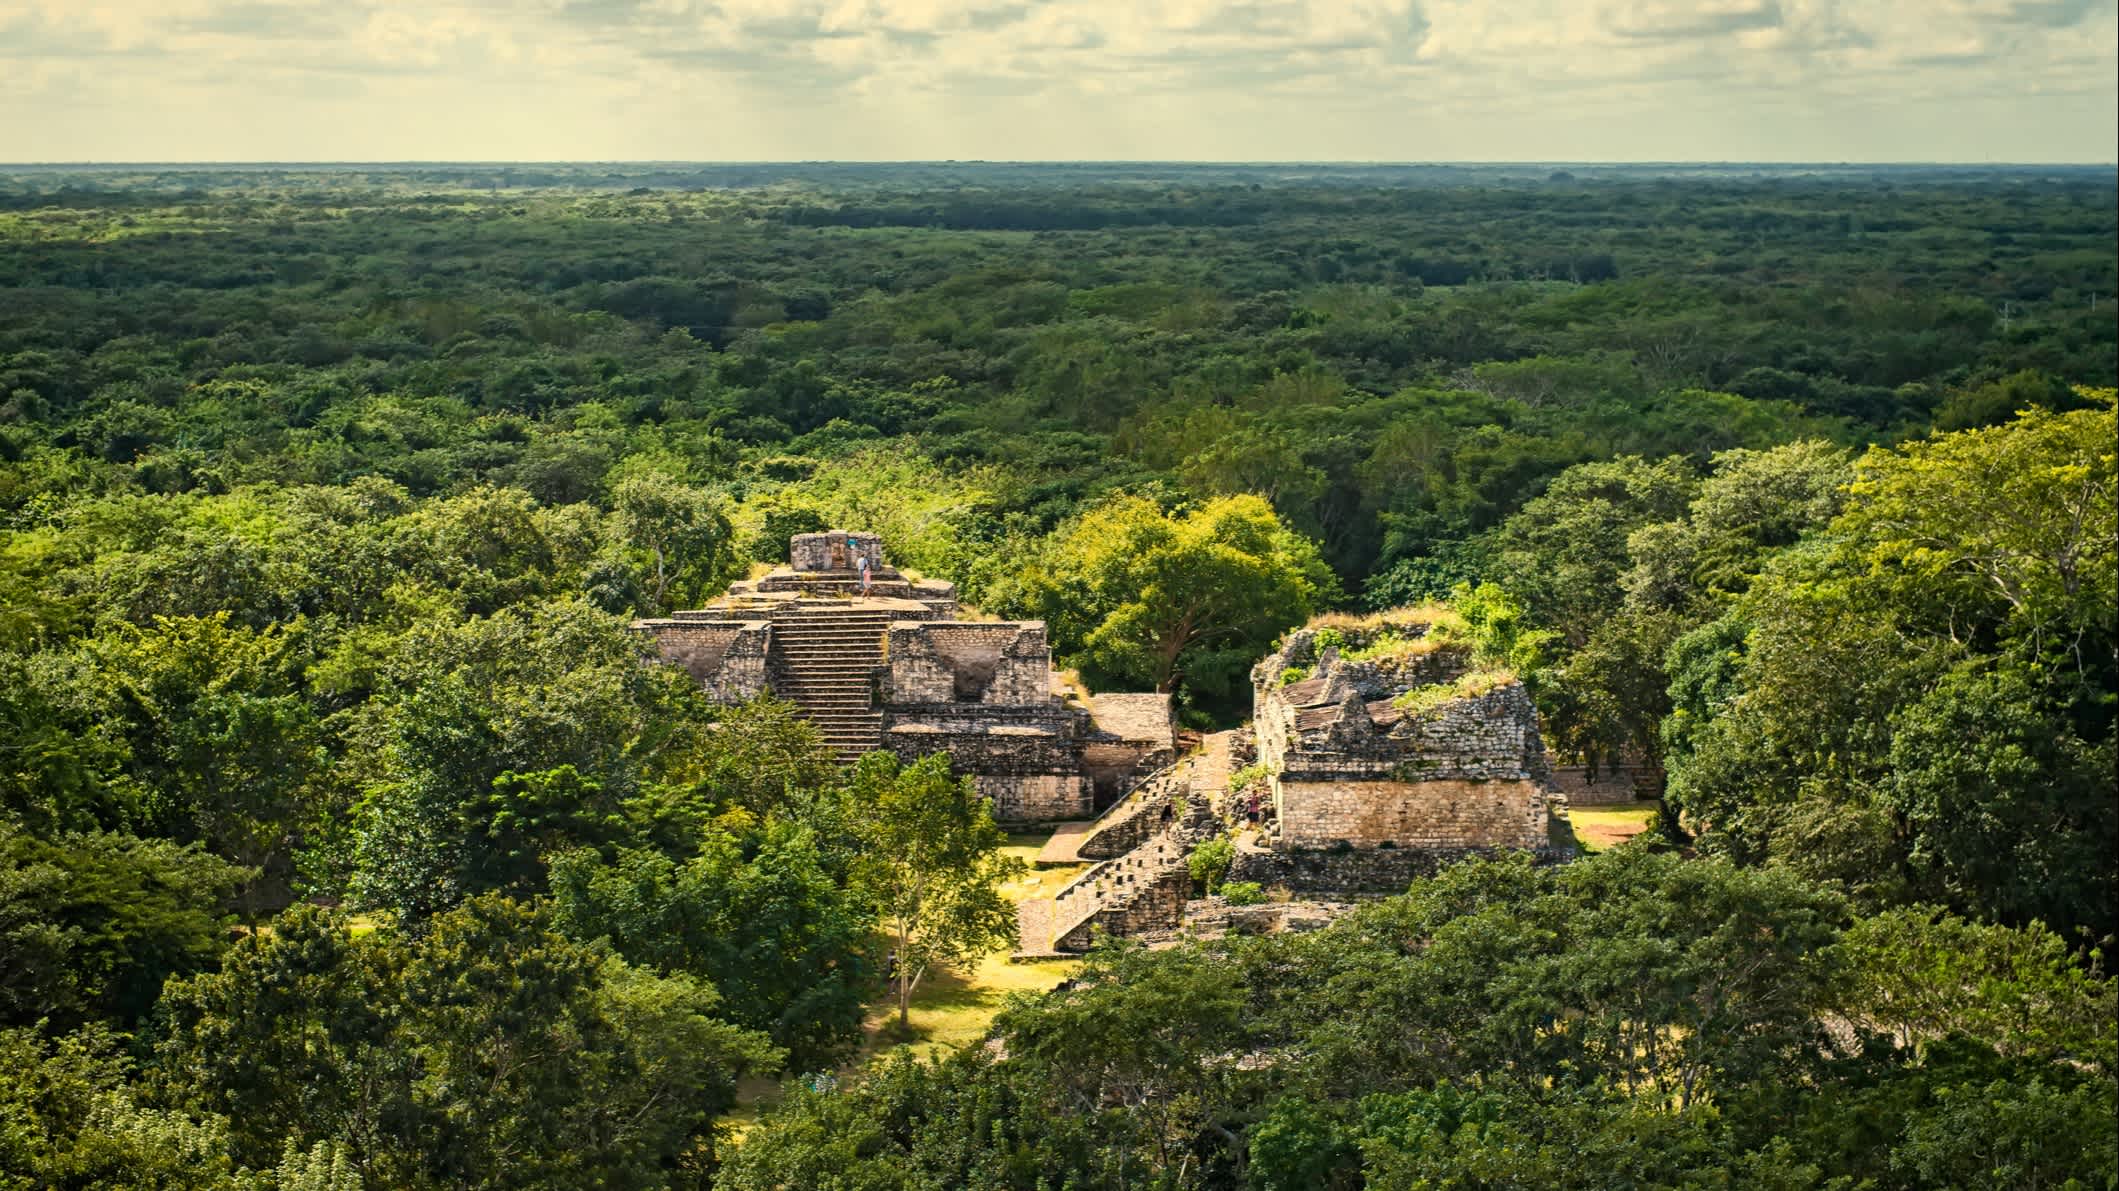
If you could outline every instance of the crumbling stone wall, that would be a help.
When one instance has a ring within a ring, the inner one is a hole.
[[[909,763],[936,752],[948,754],[956,771],[973,775],[980,793],[993,800],[996,819],[1012,822],[1042,822],[1084,818],[1093,806],[1093,785],[1080,766],[1077,720],[1064,714],[1055,701],[1052,715],[1027,722],[1009,714],[1009,709],[995,708],[980,716],[978,708],[951,709],[954,714],[916,720],[896,720],[885,733],[885,746]]]
[[[1180,770],[1166,769],[1152,775],[1102,814],[1089,833],[1077,846],[1076,855],[1092,859],[1110,859],[1125,855],[1176,823],[1178,799],[1183,798],[1187,808],[1205,799],[1195,799],[1189,778]]]
[[[873,533],[841,531],[829,531],[794,535],[790,540],[789,558],[791,567],[798,572],[841,571],[856,571],[861,558],[866,557],[873,572],[881,573],[885,566],[880,536]]]
[[[1368,845],[1442,849],[1490,847],[1536,848],[1544,843],[1548,814],[1542,791],[1530,781],[1415,781],[1282,783],[1278,791],[1280,840],[1288,847],[1324,847],[1340,841]]]
[[[889,676],[884,694],[885,702],[900,705],[980,704],[1025,705],[1054,702],[1050,657],[1043,622],[928,622],[892,624],[888,645]]]
[[[1493,675],[1486,690],[1464,682],[1440,702],[1412,711],[1398,705],[1408,691],[1456,681],[1466,673],[1468,658],[1462,647],[1430,642],[1415,624],[1397,627],[1408,647],[1389,656],[1346,662],[1335,647],[1318,648],[1314,630],[1301,630],[1254,670],[1254,723],[1259,762],[1267,769],[1278,847],[1293,849],[1342,845],[1432,850],[1542,847],[1548,835],[1551,820],[1545,788],[1549,773],[1534,707],[1520,681]],[[1299,667],[1308,669],[1299,682],[1282,680]]]
[[[1070,774],[1011,774],[979,773],[973,777],[979,793],[993,801],[995,819],[1010,823],[1049,823],[1082,818],[1092,803],[1092,789],[1086,777]]]
[[[1664,796],[1665,776],[1661,768],[1632,761],[1621,760],[1605,762],[1592,774],[1586,765],[1557,765],[1553,767],[1550,785],[1554,791],[1565,794],[1572,805],[1592,805],[1659,800]]]
[[[1097,864],[1061,890],[1054,900],[1054,950],[1081,951],[1092,945],[1098,928],[1121,937],[1173,927],[1181,921],[1192,885],[1185,859],[1190,840],[1174,833],[1153,839],[1124,856]]]
[[[1280,730],[1260,733],[1260,760],[1285,780],[1314,781],[1337,780],[1547,780],[1549,774],[1534,707],[1520,682],[1509,681],[1481,694],[1460,697],[1418,714],[1401,711],[1387,698],[1368,702],[1350,690],[1338,704],[1302,707],[1269,694],[1265,718]]]
[[[886,564],[877,534],[835,531],[794,536],[788,565],[737,584],[708,608],[635,623],[635,629],[655,639],[664,659],[679,662],[719,701],[745,700],[769,688],[795,701],[843,762],[881,746],[910,761],[938,752],[950,755],[955,771],[972,775],[1004,821],[1029,822],[1085,818],[1094,811],[1098,783],[1115,792],[1168,754],[1173,742],[1166,695],[1118,696],[1108,708],[1111,727],[1092,725],[1088,711],[1057,696],[1045,626],[1040,622],[956,621],[955,588],[945,581],[909,579]],[[871,580],[865,591],[855,571],[865,558]]]
[[[758,696],[767,687],[770,628],[768,621],[724,622],[670,619],[636,622],[633,630],[653,638],[663,659],[684,667],[716,702],[728,703],[741,702]]]
[[[1467,858],[1500,854],[1510,849],[1474,848],[1345,848],[1335,849],[1238,849],[1227,880],[1252,882],[1297,893],[1363,893],[1392,894],[1404,892],[1415,880],[1432,876],[1451,865]],[[1542,864],[1568,859],[1568,854],[1550,847],[1530,849]]]
[[[1079,772],[1078,754],[1074,738],[1065,721],[1057,718],[1041,723],[1018,723],[995,720],[982,722],[965,717],[952,717],[939,721],[894,719],[886,733],[890,747],[908,760],[944,751],[954,758],[959,768],[979,772]]]

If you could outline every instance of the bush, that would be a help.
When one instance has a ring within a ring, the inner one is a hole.
[[[1261,904],[1267,900],[1261,883],[1249,881],[1225,883],[1219,891],[1229,905],[1250,905]]]
[[[1188,867],[1191,877],[1208,896],[1219,890],[1233,862],[1234,846],[1230,838],[1222,837],[1200,844],[1188,858]]]

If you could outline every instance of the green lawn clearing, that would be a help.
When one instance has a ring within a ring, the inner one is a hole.
[[[1576,839],[1585,853],[1608,850],[1651,827],[1657,818],[1660,804],[1652,801],[1571,808],[1569,815]]]

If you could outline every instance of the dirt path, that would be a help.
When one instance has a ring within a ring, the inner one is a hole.
[[[1206,735],[1203,739],[1201,751],[1192,760],[1191,787],[1195,795],[1209,798],[1217,806],[1226,795],[1231,768],[1231,745],[1236,734],[1233,730]]]
[[[1031,862],[1038,867],[1079,864],[1084,863],[1076,849],[1097,825],[1097,819],[1060,822]]]

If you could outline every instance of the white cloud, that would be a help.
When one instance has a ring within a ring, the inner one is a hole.
[[[920,157],[1801,158],[2111,158],[2119,0],[1522,0],[950,0],[0,0],[0,159],[419,157]]]

